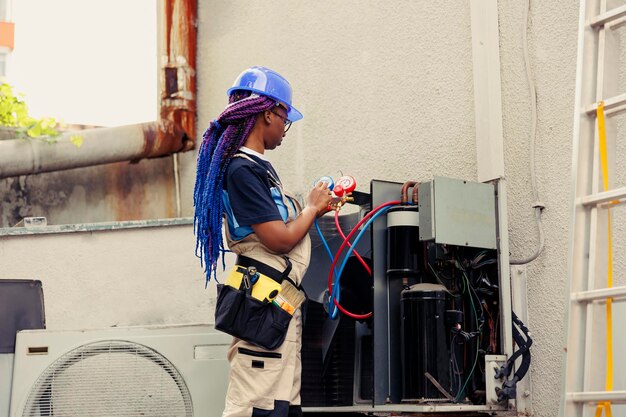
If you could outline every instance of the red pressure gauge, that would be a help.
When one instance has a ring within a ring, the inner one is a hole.
[[[341,177],[335,182],[335,186],[333,191],[336,196],[341,197],[346,194],[348,194],[354,191],[356,187],[356,181],[352,176],[346,175]]]

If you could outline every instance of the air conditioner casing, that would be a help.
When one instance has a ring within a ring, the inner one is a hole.
[[[132,383],[141,379],[142,369],[155,373],[164,380],[166,385],[179,388],[182,396],[186,386],[185,401],[190,400],[191,415],[187,406],[183,416],[216,416],[222,413],[228,380],[229,365],[225,358],[233,337],[217,331],[211,326],[202,324],[140,327],[126,327],[72,331],[34,330],[21,331],[17,334],[11,395],[10,417],[46,415],[67,415],[61,412],[63,402],[76,402],[65,406],[69,411],[73,407],[86,407],[85,402],[94,401],[96,415],[112,414],[113,407],[120,407],[120,415],[124,415],[126,406],[120,398],[120,386],[127,384],[129,390],[140,390],[140,401],[133,397],[130,406],[139,413],[143,413],[142,404],[158,401],[159,394],[148,392],[152,389],[152,382]],[[116,364],[114,369],[91,362],[89,370],[81,373],[80,369],[87,366],[89,360]],[[34,397],[37,409],[45,402],[47,411],[31,412]],[[108,387],[117,393],[117,398],[107,398]],[[54,385],[62,383],[66,384],[59,388]],[[79,398],[84,392],[86,398]],[[161,376],[160,368],[165,371]],[[40,395],[45,390],[45,396]]]

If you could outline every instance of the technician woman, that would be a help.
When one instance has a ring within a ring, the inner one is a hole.
[[[306,206],[302,209],[295,198],[283,189],[278,175],[265,156],[265,151],[274,149],[279,146],[292,123],[303,118],[302,114],[292,106],[292,90],[290,84],[279,74],[265,67],[251,67],[240,74],[228,92],[229,104],[219,117],[211,123],[205,134],[199,151],[194,196],[195,214],[194,218],[198,252],[206,268],[207,280],[215,273],[219,256],[224,250],[222,238],[222,218],[226,217],[225,232],[228,248],[238,255],[237,264],[244,267],[254,266],[270,275],[284,273],[296,284],[300,284],[310,261],[310,242],[308,231],[316,217],[324,213],[332,197],[325,183],[318,183],[306,198]],[[301,311],[297,308],[289,325],[285,341],[275,350],[266,350],[235,337],[228,353],[231,368],[228,389],[223,417],[272,417],[301,416],[300,397],[301,375]]]

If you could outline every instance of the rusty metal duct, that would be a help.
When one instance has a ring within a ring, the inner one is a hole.
[[[4,178],[90,166],[130,160],[130,161],[167,155],[181,150],[182,138],[187,136],[180,127],[169,121],[161,121],[110,128],[99,128],[61,134],[56,143],[51,144],[44,141],[19,139],[7,140],[0,140],[0,178]],[[74,146],[71,137],[78,134],[84,141],[80,147]]]
[[[197,0],[164,0],[163,19],[160,35],[166,37],[160,44],[159,56],[161,56],[162,68],[160,79],[161,91],[160,116],[162,120],[169,120],[182,127],[190,139],[184,150],[193,149],[196,125],[196,62],[197,28]]]

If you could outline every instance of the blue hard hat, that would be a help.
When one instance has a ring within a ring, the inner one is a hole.
[[[233,85],[227,92],[229,96],[233,91],[240,90],[244,90],[267,96],[287,106],[288,113],[287,117],[290,121],[294,122],[303,118],[302,114],[292,106],[292,89],[288,81],[278,73],[265,67],[259,66],[254,66],[245,70],[238,76]]]

